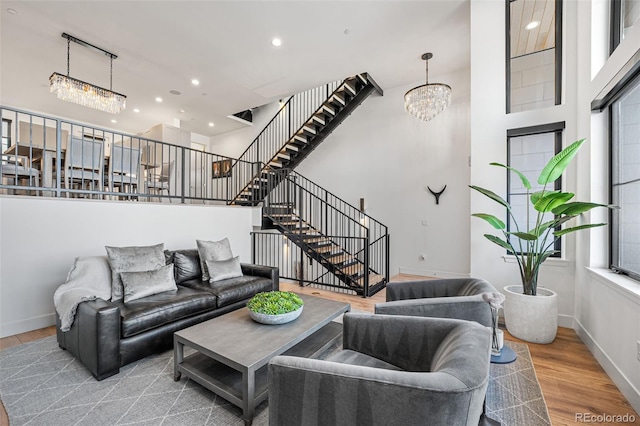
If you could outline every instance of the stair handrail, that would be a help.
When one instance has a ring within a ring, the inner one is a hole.
[[[368,219],[370,223],[372,222],[380,225],[385,230],[384,234],[388,234],[388,227],[372,217],[362,211],[357,207],[353,205],[329,191],[324,188],[308,178],[293,170],[289,169],[279,169],[282,170],[289,170],[288,175],[292,175],[300,178],[308,182],[320,190],[324,192],[328,195],[334,198],[338,201],[353,209],[354,210],[359,212],[358,214]]]
[[[242,158],[246,156],[246,153],[250,151],[253,145],[257,143],[257,142],[263,134],[271,125],[278,117],[283,110],[289,105],[291,101],[296,95],[293,95],[288,98],[286,102],[281,105],[276,113],[261,131],[240,155],[236,161],[237,162],[241,160]]]
[[[352,208],[357,208],[350,204],[298,173],[289,168],[280,169],[276,169],[268,165],[263,165],[263,171],[271,172],[275,176],[280,177],[280,179],[274,179],[275,184],[272,183],[266,192],[270,194],[278,185],[292,176],[294,176],[310,183],[322,191],[347,205]],[[328,203],[316,194],[306,188],[295,180],[290,180],[291,183],[300,188],[322,202]],[[357,220],[349,216],[348,218],[360,226],[364,229],[368,229],[368,227],[364,225]],[[342,215],[348,216],[344,212],[340,211],[336,206],[328,205]],[[373,222],[380,223],[374,219],[371,218]],[[365,216],[370,218],[370,216],[366,215]],[[381,224],[382,226],[387,227]]]
[[[294,114],[306,108],[315,111],[328,99],[332,96],[339,87],[343,84],[345,80],[341,79],[318,86],[296,94],[289,97],[285,103],[281,106],[277,112],[232,165],[231,170],[232,176],[246,176],[246,173],[235,173],[242,161],[249,163],[261,163],[268,164],[282,147],[297,133],[310,116],[306,116],[302,119]],[[278,142],[277,149],[273,148],[265,155],[265,147],[261,150],[261,143],[263,135],[267,132],[271,132],[278,135],[283,132],[282,126],[285,128],[284,135]],[[250,181],[237,183],[233,189],[238,193],[250,183]],[[300,102],[296,111],[292,112],[292,105],[300,99]],[[319,97],[313,94],[324,90],[324,95]],[[299,126],[293,124],[293,119],[300,119]],[[278,122],[280,118],[284,121],[284,125]]]

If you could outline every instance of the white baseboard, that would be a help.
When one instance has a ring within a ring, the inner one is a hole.
[[[439,271],[422,269],[403,267],[399,267],[399,274],[405,274],[423,276],[433,277],[448,278],[466,278],[470,277],[470,273],[459,273],[443,271]]]
[[[55,313],[49,314],[8,323],[0,324],[0,338],[10,336],[55,325]]]
[[[558,314],[558,326],[568,328],[575,329],[575,321],[573,316],[566,315],[562,314]]]
[[[640,390],[635,387],[621,370],[616,365],[607,354],[605,350],[598,344],[578,320],[575,320],[575,328],[576,332],[604,370],[638,414],[640,411]]]

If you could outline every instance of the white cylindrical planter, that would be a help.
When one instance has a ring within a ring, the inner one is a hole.
[[[504,286],[505,295],[504,312],[506,327],[510,334],[518,338],[529,342],[545,344],[550,343],[555,339],[558,325],[558,309],[557,294],[551,290],[538,287],[536,296],[524,295],[522,285]]]

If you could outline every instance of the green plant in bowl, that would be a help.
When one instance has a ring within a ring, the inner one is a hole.
[[[264,292],[256,294],[247,304],[251,318],[261,323],[276,324],[284,323],[293,320],[301,313],[304,303],[302,299],[296,294],[292,292],[274,291],[269,292]]]

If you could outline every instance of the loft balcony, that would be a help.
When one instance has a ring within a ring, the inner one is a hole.
[[[66,120],[0,106],[2,147],[0,166],[0,194],[20,195],[42,197],[62,197],[149,202],[192,203],[215,203],[228,202],[237,192],[235,181],[247,181],[254,174],[255,165],[224,156],[198,150],[193,148],[95,127]]]

